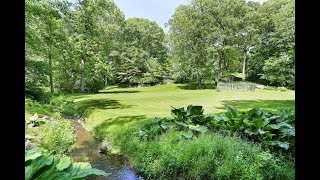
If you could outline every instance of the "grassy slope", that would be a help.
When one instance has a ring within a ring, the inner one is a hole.
[[[74,99],[77,105],[85,110],[92,110],[88,118],[87,128],[90,130],[96,129],[100,135],[105,135],[109,132],[115,132],[119,129],[122,129],[131,126],[148,118],[170,116],[171,106],[178,108],[188,106],[189,104],[196,105],[202,105],[206,113],[214,113],[224,111],[223,104],[229,104],[241,110],[247,110],[256,106],[268,111],[276,111],[278,107],[291,107],[294,111],[294,91],[286,91],[256,90],[255,92],[247,91],[228,91],[218,92],[212,89],[194,90],[186,89],[184,85],[169,84],[160,86],[137,88],[124,88],[110,87],[95,94],[80,94],[70,95],[70,98]]]
[[[184,107],[190,104],[203,106],[206,113],[214,113],[224,111],[223,104],[229,104],[234,106],[241,110],[247,110],[256,106],[268,111],[276,111],[278,107],[291,107],[294,111],[294,91],[280,92],[282,91],[258,90],[255,92],[218,92],[214,90],[207,89],[203,90],[188,90],[182,85],[161,85],[161,86],[138,88],[123,88],[111,87],[96,94],[76,94],[68,96],[74,99],[77,105],[84,110],[89,110],[87,124],[86,122],[87,129],[92,130],[93,134],[107,139],[114,146],[110,146],[111,152],[125,154],[133,168],[142,173],[144,177],[151,179],[175,179],[179,177],[186,179],[273,179],[294,179],[294,160],[285,161],[261,150],[258,146],[254,146],[231,137],[229,138],[223,137],[214,133],[209,133],[189,141],[181,139],[177,132],[168,132],[154,141],[143,141],[134,133],[138,132],[139,124],[149,118],[153,118],[156,116],[170,116],[171,105],[177,108]]]

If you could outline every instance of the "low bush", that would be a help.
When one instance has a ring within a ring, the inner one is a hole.
[[[185,138],[180,132],[170,129],[160,136],[156,136],[153,141],[146,141],[133,134],[139,129],[133,129],[118,134],[114,139],[114,143],[120,147],[122,152],[129,158],[130,164],[148,179],[175,179],[179,178],[186,179],[294,179],[294,161],[285,158],[281,156],[277,156],[267,151],[264,151],[259,145],[244,141],[238,137],[223,136],[217,133],[209,132],[190,139]]]
[[[277,90],[277,87],[270,86],[266,86],[265,89],[268,90]]]
[[[294,113],[287,109],[279,109],[278,114],[267,113],[258,108],[254,108],[246,112],[240,112],[230,106],[226,106],[227,112],[212,114],[203,114],[202,106],[190,106],[186,109],[182,108],[174,108],[172,111],[172,118],[155,118],[128,128],[118,130],[117,133],[109,134],[105,137],[110,142],[116,147],[129,159],[131,165],[147,179],[295,179],[295,170],[294,157],[287,153],[280,153],[274,149],[279,149],[283,151],[294,150]],[[272,145],[263,142],[277,142]]]
[[[47,93],[44,89],[34,85],[28,85],[28,83],[27,82],[25,90],[25,94],[26,98],[33,99],[31,100],[37,101],[43,103],[49,103],[50,99],[52,98],[52,94],[48,92]]]
[[[59,112],[63,114],[64,115],[70,116],[74,116],[78,115],[78,109],[74,102],[70,100],[68,100],[64,97],[63,96],[59,96],[57,97],[52,99],[49,104],[51,107],[52,111]]]
[[[29,114],[34,114],[36,113],[42,115],[53,115],[53,112],[51,112],[51,109],[50,109],[48,104],[43,104],[33,100],[27,98],[26,100],[25,98],[25,106],[26,112],[31,113]]]
[[[46,121],[46,123],[40,126],[37,136],[38,136],[38,142],[39,146],[48,150],[52,150],[59,154],[61,154],[68,151],[72,144],[74,144],[76,139],[76,135],[73,127],[70,121],[63,119],[59,119],[51,121]]]
[[[287,91],[289,90],[285,87],[277,87],[277,90],[282,91]]]
[[[50,116],[59,117],[61,113],[61,115],[70,116],[74,116],[79,115],[77,106],[76,106],[74,102],[70,100],[68,100],[62,96],[56,96],[52,98],[51,99],[49,103],[42,103],[29,99],[25,99],[25,107],[27,112],[31,114],[37,113],[40,115],[46,115]]]
[[[263,143],[264,146],[274,150],[281,148],[284,150],[288,150],[293,151],[295,142],[295,132],[294,113],[289,109],[278,109],[278,114],[267,113],[256,107],[246,112],[239,112],[234,107],[226,105],[228,111],[226,112],[215,114],[203,114],[202,106],[195,106],[189,105],[186,110],[183,108],[175,108],[171,111],[173,118],[156,118],[150,121],[147,121],[139,132],[139,136],[146,140],[150,140],[171,128],[174,128],[180,131],[183,136],[187,138],[191,138],[205,132],[209,129],[218,131],[223,130],[228,130],[232,132],[236,132],[244,137],[253,141]]]

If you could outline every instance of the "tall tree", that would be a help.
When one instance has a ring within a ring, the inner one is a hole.
[[[125,43],[123,44],[122,51],[120,55],[121,59],[121,66],[118,70],[118,77],[121,83],[134,84],[155,84],[161,82],[165,73],[165,69],[163,67],[165,66],[167,58],[167,51],[165,43],[165,35],[162,28],[153,21],[141,18],[130,18],[126,20],[124,31],[124,39]]]
[[[205,38],[204,34],[203,27],[204,22],[201,21],[201,14],[196,10],[196,6],[180,5],[176,10],[169,22],[170,28],[170,39],[173,45],[172,48],[173,53],[173,57],[178,60],[178,68],[183,68],[186,73],[191,75],[191,77],[197,81],[199,88],[201,88],[202,83],[203,79],[208,71],[208,62],[206,58],[205,59],[206,53],[205,54],[206,49]]]
[[[219,81],[221,75],[230,73],[239,59],[237,49],[239,42],[237,38],[241,31],[242,22],[241,18],[245,16],[247,9],[245,1],[229,0],[193,0],[190,5],[182,6],[178,7],[175,13],[169,22],[171,39],[173,43],[173,52],[179,56],[181,64],[190,64],[182,67],[190,68],[189,73],[195,77],[199,87],[201,87],[202,79],[206,76],[215,76],[216,81]],[[212,67],[209,70],[208,67]]]
[[[262,12],[266,13],[271,11],[276,8],[276,12],[270,15],[270,23],[272,27],[269,33],[270,34],[269,38],[267,42],[274,48],[270,55],[266,61],[263,68],[264,74],[263,72],[262,78],[269,80],[271,84],[285,86],[290,88],[294,88],[295,72],[295,9],[295,5],[293,0],[282,0],[276,1],[272,0],[262,6]],[[285,69],[279,68],[285,66]]]
[[[114,34],[120,30],[124,20],[124,16],[112,0],[100,0],[96,1],[92,0],[84,0],[78,2],[73,13],[73,28],[74,30],[72,34],[73,41],[76,45],[76,51],[80,60],[80,91],[85,92],[86,85],[89,91],[97,91],[104,86],[105,77],[99,77],[101,73],[97,73],[103,66],[94,66],[100,62],[106,65],[106,61],[109,54],[113,49],[112,41]]]
[[[258,8],[259,18],[259,24],[260,28],[258,33],[259,41],[256,45],[255,51],[249,60],[249,72],[250,80],[257,81],[268,85],[283,86],[290,88],[294,88],[295,70],[294,60],[295,53],[294,49],[295,45],[295,16],[294,12],[295,6],[293,0],[269,0]]]
[[[258,42],[258,33],[257,35],[260,26],[259,25],[259,14],[257,10],[261,4],[252,2],[249,1],[246,5],[243,5],[244,11],[244,17],[240,19],[240,26],[238,34],[237,32],[238,41],[239,39],[238,46],[242,53],[243,60],[242,61],[242,80],[245,81],[247,76],[246,72],[248,56],[250,52],[250,50],[254,49],[256,45]]]
[[[53,66],[53,61],[55,58],[55,54],[57,46],[56,45],[57,38],[59,38],[60,32],[63,31],[61,27],[61,22],[62,24],[60,13],[59,15],[59,10],[56,5],[58,1],[52,1],[38,0],[34,1],[30,0],[26,2],[26,18],[27,22],[26,23],[27,41],[27,46],[33,47],[37,46],[36,51],[37,56],[47,60],[49,68],[49,78],[50,92],[52,93],[54,92],[53,71],[54,67]],[[38,38],[32,41],[31,38]],[[29,35],[30,32],[33,35]]]

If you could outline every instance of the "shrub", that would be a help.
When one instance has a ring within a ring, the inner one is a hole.
[[[159,118],[157,117],[150,121],[147,121],[142,127],[138,134],[142,139],[149,140],[154,138],[160,135],[167,130],[171,128],[174,128],[180,131],[185,138],[191,138],[200,134],[207,132],[209,128],[213,130],[228,130],[240,134],[246,138],[254,141],[263,143],[266,147],[276,150],[280,148],[292,151],[294,148],[295,140],[294,142],[295,132],[294,113],[289,108],[283,109],[278,109],[278,114],[267,113],[256,107],[246,112],[240,112],[232,106],[226,105],[228,111],[226,112],[215,114],[203,114],[202,106],[195,106],[189,105],[186,110],[183,108],[175,108],[171,111],[173,118]]]
[[[104,85],[104,81],[99,80],[95,78],[90,79],[86,80],[86,89],[88,92],[92,92],[95,93],[102,89],[103,89]]]
[[[52,99],[49,105],[51,106],[52,111],[54,111],[62,113],[63,115],[74,116],[78,115],[78,112],[77,107],[72,100],[68,100],[62,96],[59,96]]]
[[[285,135],[291,138],[293,134],[289,132],[280,131],[279,128],[290,130],[294,124],[294,114],[288,109],[280,109],[278,114],[265,113],[260,108],[254,108],[247,112],[239,112],[231,106],[227,106],[229,111],[213,115],[208,114],[204,115],[201,106],[190,106],[186,109],[182,108],[172,110],[172,114],[173,118],[156,118],[135,126],[128,129],[119,130],[116,134],[108,134],[107,139],[120,149],[120,151],[128,157],[131,165],[136,169],[147,179],[295,179],[295,170],[294,159],[286,154],[283,155],[263,149],[261,144],[254,143],[247,140],[252,138],[246,133],[252,134],[258,141],[260,134],[254,135],[256,132],[264,134],[255,127],[262,125],[259,121],[269,122],[263,126],[266,127],[271,124],[275,130],[269,130],[273,133],[277,133],[280,137]],[[202,132],[193,129],[196,123],[199,127],[209,127],[207,131]],[[187,133],[191,131],[192,133],[190,138]],[[249,128],[251,131],[243,132]],[[290,144],[291,149],[295,147]]]
[[[60,154],[66,152],[71,145],[75,143],[76,137],[76,133],[75,135],[74,129],[70,121],[63,119],[57,119],[59,120],[48,121],[40,127],[38,134],[39,138],[39,142],[40,146],[46,149],[55,151],[56,152]]]
[[[289,90],[285,87],[277,87],[277,90],[282,91],[287,91]]]
[[[270,86],[266,86],[265,89],[268,90],[277,90],[277,87]]]
[[[25,98],[25,105],[26,111],[30,113],[30,114],[34,114],[36,113],[42,115],[51,115],[55,114],[51,111],[51,109],[48,104],[43,104],[33,100],[27,98],[26,100]]]
[[[50,99],[52,100],[48,103],[42,103],[29,99],[25,99],[25,103],[26,111],[32,114],[37,113],[40,115],[47,115],[56,117],[60,117],[60,114],[70,116],[75,116],[79,114],[78,109],[74,102],[70,100],[68,100],[62,96],[57,96]]]
[[[48,103],[52,97],[51,93],[47,92],[41,88],[37,87],[38,86],[30,85],[26,84],[25,93],[26,98],[33,99],[31,100],[37,101],[43,103]]]
[[[244,141],[237,137],[225,137],[216,133],[210,133],[202,134],[191,139],[187,139],[182,136],[180,132],[170,129],[161,135],[156,137],[153,141],[148,141],[142,140],[129,132],[137,131],[133,129],[117,135],[115,143],[121,147],[121,151],[128,156],[131,164],[134,168],[139,170],[148,179],[174,179],[178,178],[189,179],[294,179],[294,162],[274,155],[266,151],[262,150],[260,146]]]

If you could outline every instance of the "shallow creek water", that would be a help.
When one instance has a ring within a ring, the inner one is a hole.
[[[92,167],[103,170],[108,173],[113,173],[107,177],[99,176],[95,176],[86,179],[95,180],[143,180],[143,178],[137,175],[134,170],[129,167],[128,163],[124,157],[120,155],[117,155],[105,153],[100,153],[98,152],[101,142],[99,142],[87,131],[86,131],[78,121],[78,119],[71,119],[72,122],[77,133],[77,139],[73,149],[69,154],[75,162],[81,162],[86,161],[91,163]]]

